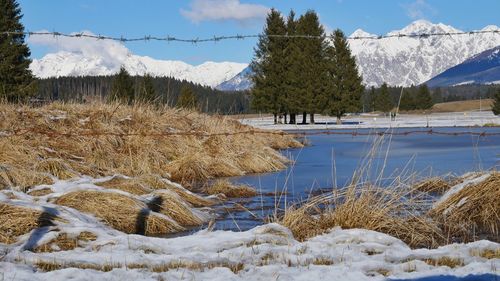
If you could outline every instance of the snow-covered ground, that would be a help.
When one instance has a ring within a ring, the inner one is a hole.
[[[281,124],[273,125],[273,116],[246,118],[239,121],[245,124],[264,129],[293,130],[328,129],[351,129],[374,128],[398,128],[437,127],[458,127],[481,126],[488,124],[495,124],[500,126],[500,117],[495,115],[490,111],[474,112],[434,113],[426,115],[406,114],[399,114],[395,121],[391,121],[390,117],[376,114],[362,114],[358,116],[347,116],[342,119],[343,125],[337,125],[335,117],[316,115],[315,118],[316,125],[306,124],[308,125]],[[296,118],[298,122],[302,122],[302,114]],[[306,121],[309,122],[309,115]]]
[[[500,251],[500,244],[484,240],[466,244],[453,244],[434,249],[412,249],[400,240],[382,233],[360,229],[344,230],[336,227],[327,233],[302,242],[295,240],[288,229],[278,224],[266,224],[244,232],[202,230],[192,235],[174,238],[159,238],[124,234],[105,225],[94,217],[63,206],[51,204],[49,199],[64,192],[85,189],[97,189],[94,183],[101,181],[87,178],[68,181],[59,181],[52,186],[55,194],[35,198],[20,192],[13,192],[14,197],[8,195],[9,191],[0,191],[0,202],[56,213],[63,220],[55,221],[55,225],[37,229],[19,238],[17,242],[10,245],[0,244],[0,280],[204,280],[366,280],[407,279],[416,280],[431,276],[453,276],[458,277],[478,275],[469,280],[496,280],[500,273],[500,259],[489,259],[481,255],[487,251]],[[89,231],[97,235],[97,240],[86,242],[75,250],[36,253],[26,250],[48,242],[62,232],[75,236],[82,231]],[[60,264],[60,270],[44,272],[37,265],[43,264]],[[430,261],[444,259],[454,260],[457,265],[454,269]],[[485,179],[470,175],[465,182],[477,182]],[[460,187],[450,189],[467,188],[463,182]]]

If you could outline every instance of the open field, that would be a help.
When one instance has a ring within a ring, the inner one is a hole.
[[[473,100],[459,101],[442,103],[438,103],[433,106],[432,112],[454,112],[477,111],[490,111],[493,104],[493,99],[483,99],[481,100]]]

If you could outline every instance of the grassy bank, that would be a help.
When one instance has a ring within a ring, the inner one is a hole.
[[[157,235],[182,231],[189,227],[203,224],[209,219],[208,210],[197,210],[216,203],[216,196],[207,197],[196,194],[189,190],[195,182],[203,182],[212,178],[276,171],[284,168],[289,161],[279,153],[278,149],[302,146],[290,136],[258,134],[233,134],[242,131],[255,130],[236,121],[222,116],[210,116],[188,110],[168,108],[159,108],[145,105],[101,104],[72,104],[55,103],[37,108],[7,104],[0,104],[0,189],[4,190],[1,197],[0,217],[3,222],[9,222],[0,228],[0,243],[14,243],[17,237],[49,224],[65,223],[58,213],[48,212],[43,208],[50,206],[65,206],[85,214],[91,214],[107,225],[124,232]],[[23,220],[20,213],[30,214],[31,220]],[[28,208],[15,202],[35,202],[40,204],[28,203]]]
[[[306,202],[288,208],[283,215],[276,218],[278,222],[289,228],[297,239],[304,240],[327,232],[334,227],[340,227],[344,229],[361,228],[385,233],[400,239],[413,248],[432,248],[457,242],[468,242],[486,239],[496,242],[500,242],[500,205],[498,199],[500,195],[500,173],[496,172],[468,174],[462,177],[445,179],[433,178],[416,183],[396,181],[388,187],[383,188],[372,185],[357,183],[352,184],[346,188],[311,198]]]

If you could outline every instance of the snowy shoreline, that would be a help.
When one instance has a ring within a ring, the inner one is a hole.
[[[55,212],[63,220],[55,221],[55,225],[41,227],[21,236],[12,244],[0,244],[0,280],[143,280],[317,280],[325,277],[331,280],[387,280],[414,279],[441,276],[470,278],[465,280],[498,280],[500,265],[500,244],[485,240],[468,243],[455,243],[432,249],[421,248],[413,249],[399,239],[386,234],[364,229],[343,229],[336,227],[325,233],[301,242],[296,240],[289,229],[276,223],[268,223],[243,232],[201,230],[191,235],[172,238],[158,238],[120,232],[103,223],[93,216],[67,207],[51,204],[49,198],[77,189],[100,188],[94,185],[99,179],[83,178],[78,180],[60,181],[54,184],[55,194],[35,197],[19,192],[13,192],[14,197],[8,196],[8,191],[0,191],[0,202],[12,205]],[[60,232],[74,237],[83,231],[90,231],[96,235],[96,239],[82,243],[74,249],[59,251],[56,245],[53,251],[37,252],[25,250],[48,242],[57,237]],[[487,175],[468,174],[463,182],[450,189],[442,198],[448,197],[471,184],[487,180]],[[435,280],[463,280],[458,279],[431,279]],[[111,190],[107,192],[123,192]]]
[[[426,115],[406,114],[399,114],[395,121],[391,121],[390,117],[376,114],[362,114],[358,116],[347,116],[342,119],[343,125],[336,125],[336,117],[331,117],[318,115],[315,117],[316,125],[307,124],[303,125],[299,124],[273,124],[273,116],[246,118],[238,119],[242,124],[249,125],[261,129],[288,130],[323,130],[348,129],[403,128],[421,128],[452,127],[478,127],[488,125],[493,125],[500,126],[500,117],[496,116],[490,111],[474,112],[434,113]],[[299,115],[296,119],[300,122],[303,118]],[[309,122],[309,115],[307,119]]]

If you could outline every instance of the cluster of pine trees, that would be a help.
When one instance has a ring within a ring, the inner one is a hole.
[[[380,88],[376,89],[371,87],[370,91],[366,92],[364,97],[365,105],[365,111],[378,111],[386,113],[391,111],[399,106],[399,110],[405,111],[414,110],[421,110],[430,109],[436,103],[442,101],[441,92],[439,88],[436,89],[432,95],[428,87],[424,84],[418,87],[413,86],[402,90],[401,87],[396,87],[390,88],[385,82]]]
[[[254,86],[251,92],[252,96],[252,106],[256,111],[272,113],[276,124],[278,115],[284,115],[286,124],[288,114],[292,125],[297,123],[296,116],[302,113],[302,123],[306,123],[307,112],[310,116],[310,123],[314,123],[314,114],[319,113],[337,117],[338,123],[346,112],[357,112],[361,110],[361,96],[363,92],[362,79],[358,72],[355,59],[351,54],[346,38],[342,31],[337,30],[327,37],[317,15],[314,11],[308,11],[297,19],[292,10],[286,20],[277,10],[272,9],[268,15],[262,36],[260,36],[251,65],[254,74],[252,78]]]

